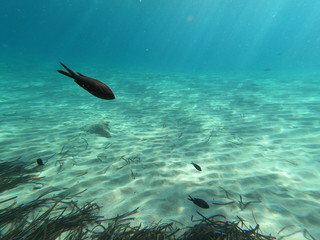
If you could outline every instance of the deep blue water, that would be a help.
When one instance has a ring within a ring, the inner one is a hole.
[[[60,60],[68,62],[76,62],[93,65],[97,63],[123,68],[203,72],[228,71],[257,71],[267,69],[282,71],[318,71],[320,64],[320,2],[315,0],[304,1],[296,0],[249,0],[245,1],[235,0],[113,0],[50,0],[46,1],[40,0],[27,1],[19,0],[2,1],[0,11],[0,57],[3,61],[14,60],[56,63]]]

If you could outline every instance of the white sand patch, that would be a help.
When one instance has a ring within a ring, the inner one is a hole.
[[[265,234],[271,233],[276,236],[289,236],[285,239],[303,239],[303,231],[307,230],[314,236],[319,236],[320,212],[320,162],[320,125],[319,114],[320,110],[319,85],[300,77],[293,80],[283,77],[266,78],[262,75],[250,77],[219,75],[186,76],[177,74],[166,75],[147,73],[131,75],[127,73],[110,74],[102,71],[99,75],[112,76],[106,81],[116,94],[116,101],[106,101],[95,98],[68,80],[53,82],[44,76],[56,73],[43,73],[41,82],[33,83],[32,74],[22,80],[26,83],[19,86],[20,78],[1,89],[1,134],[1,161],[22,157],[21,161],[29,163],[40,157],[46,162],[40,173],[42,186],[28,184],[6,192],[6,197],[18,196],[18,202],[29,201],[48,191],[53,195],[73,194],[86,190],[74,199],[81,203],[93,200],[102,206],[101,215],[109,217],[138,208],[137,221],[147,225],[159,220],[180,222],[186,226],[191,224],[190,219],[198,211],[207,216],[222,214],[232,221],[238,216],[247,220],[249,225],[254,226],[256,220]],[[210,209],[201,209],[187,199],[188,195],[206,200]],[[197,171],[190,162],[200,164],[202,171]],[[306,91],[315,88],[319,91]],[[276,233],[286,227],[279,235]]]

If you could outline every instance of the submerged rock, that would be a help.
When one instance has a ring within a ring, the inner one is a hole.
[[[89,133],[98,135],[102,137],[108,138],[112,137],[110,133],[109,123],[106,121],[101,121],[101,122],[94,124],[88,125],[83,128],[83,130]]]

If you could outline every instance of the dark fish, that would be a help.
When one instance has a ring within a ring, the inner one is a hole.
[[[67,72],[60,70],[56,70],[60,73],[74,79],[74,80],[78,85],[86,90],[93,95],[99,98],[109,100],[115,99],[115,97],[113,93],[109,87],[103,83],[95,79],[85,76],[80,73],[76,73],[71,70],[62,63],[60,61],[60,63],[67,71]]]
[[[205,201],[201,199],[197,198],[193,198],[189,195],[187,196],[189,196],[188,200],[192,201],[193,203],[202,208],[208,209],[209,207],[208,203]]]
[[[273,69],[269,68],[265,68],[264,71],[271,71]]]
[[[202,171],[201,167],[198,165],[192,162],[192,164],[198,171]]]
[[[44,164],[41,158],[37,159],[36,161],[39,166],[43,166]]]

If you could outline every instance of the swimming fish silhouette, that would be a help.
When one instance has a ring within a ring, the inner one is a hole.
[[[209,208],[209,206],[207,202],[201,199],[197,198],[193,198],[189,195],[187,196],[189,196],[188,200],[192,201],[193,203],[202,208],[207,209]]]
[[[69,69],[67,66],[60,62],[60,64],[64,67],[67,72],[60,70],[56,70],[60,73],[74,79],[74,80],[78,85],[86,90],[93,95],[97,97],[102,99],[109,100],[115,99],[114,93],[112,91],[108,86],[101,82],[95,79],[85,76],[78,72],[76,73]]]
[[[192,164],[198,171],[202,171],[201,167],[198,165],[192,162]]]
[[[41,158],[38,158],[36,161],[39,166],[43,166],[44,164]]]

